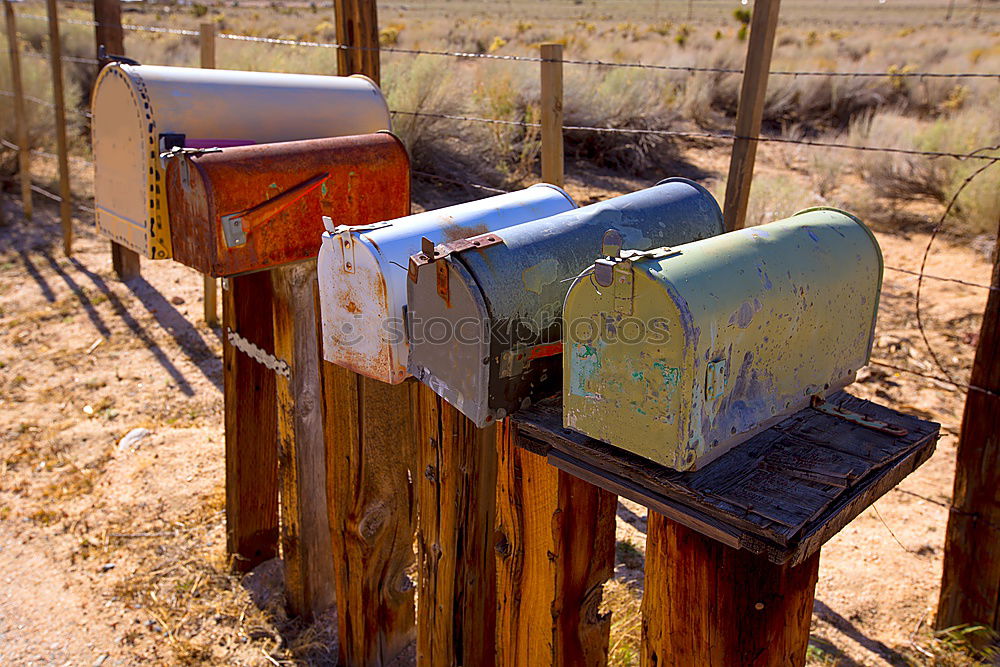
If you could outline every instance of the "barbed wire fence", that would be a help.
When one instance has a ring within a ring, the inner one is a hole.
[[[972,180],[1000,161],[1000,156],[980,154],[1000,150],[1000,145],[983,147],[967,153],[919,150],[888,146],[874,146],[779,136],[744,136],[722,131],[562,125],[563,132],[571,131],[627,135],[649,135],[669,138],[723,141],[747,140],[760,143],[789,144],[818,148],[924,157],[928,159],[948,159],[977,161],[982,163],[958,188],[934,226],[923,254],[919,271],[886,264],[887,270],[916,277],[918,281],[915,302],[918,330],[941,376],[875,359],[871,359],[871,365],[918,377],[935,385],[996,395],[992,390],[959,381],[948,371],[927,336],[922,316],[922,291],[924,279],[995,291],[993,286],[925,272],[934,241],[946,225],[947,218],[961,193]],[[389,46],[370,48],[330,42],[277,38],[220,31],[215,37],[225,40],[281,46],[328,49],[376,50],[382,53],[474,60],[533,63],[548,62],[543,57],[535,56],[405,48]],[[1000,82],[1000,72],[873,71],[772,70],[768,76],[885,79],[896,81],[912,79],[990,80]],[[672,65],[636,62],[620,62],[595,59],[561,59],[562,65],[608,68],[620,68],[698,74],[743,75],[743,68]],[[473,112],[439,113],[402,109],[391,109],[393,115],[468,123],[535,128],[540,128],[542,123],[476,116]],[[508,190],[414,169],[414,176],[489,194],[501,194]],[[200,31],[164,26],[122,23],[122,29],[134,32],[199,37]],[[100,25],[96,21],[60,17],[59,23],[92,27]],[[100,62],[93,58],[62,56],[63,62],[96,65]],[[32,190],[54,201],[63,201],[60,196],[34,183]],[[24,100],[52,110],[56,105],[41,98],[25,95]],[[48,16],[20,13],[18,19],[48,21]],[[48,159],[58,158],[55,154],[34,148],[30,154]],[[90,111],[70,109],[86,123],[93,119]],[[25,51],[22,55],[49,60],[43,53]],[[12,150],[20,150],[16,144],[1,138],[2,145]],[[960,28],[958,23],[932,22],[926,24]],[[70,157],[84,166],[93,166],[92,162],[80,157]],[[80,210],[93,214],[93,207],[77,205]],[[1,96],[14,97],[13,91],[0,90]],[[990,24],[979,23],[976,27],[988,29]],[[875,25],[867,22],[854,22],[861,26]]]

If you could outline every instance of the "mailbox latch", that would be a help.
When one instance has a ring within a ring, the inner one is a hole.
[[[231,248],[244,246],[247,241],[246,235],[251,228],[267,221],[297,201],[323,184],[330,176],[330,172],[324,172],[313,177],[260,204],[241,211],[221,216],[221,224],[227,247]]]
[[[408,276],[411,281],[417,282],[417,271],[419,267],[443,259],[453,253],[474,249],[482,249],[502,243],[503,239],[495,233],[487,233],[481,235],[453,241],[448,243],[435,246],[431,240],[426,237],[422,238],[421,252],[411,256],[409,261]],[[437,292],[450,308],[450,289],[447,265],[439,262],[436,267]]]
[[[623,242],[620,232],[614,229],[608,229],[602,239],[602,257],[595,261],[592,271],[593,278],[599,287],[612,287],[615,309],[618,314],[633,315],[633,262],[642,259],[657,259],[679,254],[679,251],[665,247],[642,251],[636,250],[622,250]]]

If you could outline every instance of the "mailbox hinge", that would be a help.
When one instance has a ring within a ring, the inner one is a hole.
[[[417,282],[417,271],[419,267],[443,259],[451,254],[472,249],[481,249],[502,243],[503,239],[495,233],[487,233],[480,235],[435,246],[429,239],[423,237],[421,252],[410,256],[408,272],[409,280]],[[436,267],[437,292],[450,308],[450,289],[447,264],[439,263]]]
[[[288,363],[265,351],[236,332],[227,327],[226,331],[229,342],[237,349],[267,368],[290,380],[290,367]]]

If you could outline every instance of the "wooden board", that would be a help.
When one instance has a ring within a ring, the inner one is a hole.
[[[294,614],[312,618],[334,603],[333,566],[327,510],[324,439],[320,376],[320,341],[317,311],[318,291],[315,260],[272,269],[273,291],[274,355],[288,364],[288,373],[276,373],[277,417],[281,520],[281,542],[289,610]]]
[[[494,664],[496,600],[496,571],[494,545],[496,486],[496,426],[480,429],[470,420],[424,385],[416,384],[417,473],[415,480],[420,511],[417,524],[418,588],[417,659],[419,664],[436,666],[465,665],[489,666]]]
[[[808,408],[764,431],[697,472],[680,473],[562,427],[561,401],[557,396],[516,414],[520,445],[548,457],[550,463],[596,485],[640,503],[688,527],[725,544],[765,554],[772,562],[795,564],[805,561],[839,530],[931,456],[937,440],[939,426],[838,391],[829,402],[909,430],[905,437],[896,437]]]
[[[325,361],[322,365],[328,508],[337,595],[340,651],[339,664],[355,667],[374,667],[388,663],[411,643],[415,634],[414,585],[407,573],[414,561],[413,536],[416,509],[412,468],[415,460],[411,400],[415,388],[412,380],[399,385],[377,382]]]
[[[223,295],[223,351],[225,431],[227,550],[236,570],[247,571],[278,555],[278,496],[275,373],[234,347],[227,335],[233,331],[265,350],[273,351],[272,283],[269,271],[231,278]]]
[[[520,665],[547,665],[599,667],[607,664],[611,616],[600,612],[604,584],[613,574],[615,551],[615,514],[618,500],[614,494],[549,465],[545,458],[516,446],[516,429],[508,418],[501,423],[497,446],[498,471],[496,552],[497,556],[497,665],[513,667]]]

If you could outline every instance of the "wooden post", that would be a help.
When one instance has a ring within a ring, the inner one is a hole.
[[[414,586],[406,571],[413,565],[413,533],[416,510],[413,485],[416,474],[411,402],[416,383],[411,380],[399,385],[384,384],[327,362],[322,362],[325,436],[327,447],[327,489],[338,608],[340,664],[353,667],[374,667],[387,664],[412,642],[414,634]]]
[[[200,52],[200,63],[202,68],[214,69],[216,65],[215,60],[215,23],[201,23],[199,32]],[[207,325],[212,326],[218,325],[217,306],[217,280],[205,274],[203,278],[204,290],[204,318]]]
[[[325,449],[323,428],[322,393],[319,365],[321,361],[318,310],[318,287],[315,260],[277,268],[272,270],[273,290],[274,349],[276,358],[287,363],[287,373],[278,372],[276,379],[278,442],[278,464],[280,491],[282,556],[284,561],[288,604],[291,613],[312,618],[334,603],[333,563],[327,510]]]
[[[96,53],[104,46],[108,54],[119,55],[125,54],[121,16],[120,0],[93,0],[95,28]],[[116,275],[122,280],[127,280],[138,277],[140,273],[140,259],[137,253],[111,240],[112,265]],[[102,68],[100,63],[97,68]]]
[[[540,46],[542,60],[540,69],[541,99],[541,159],[542,181],[562,187],[564,180],[563,115],[563,45],[558,43],[547,43]]]
[[[65,108],[61,48],[57,4],[56,0],[47,0],[50,53],[50,63],[53,85],[53,97],[56,126],[56,133],[60,189],[60,207],[64,253],[68,256],[72,254],[73,235],[72,218],[72,206],[68,159],[68,149],[66,131]]]
[[[496,575],[493,542],[495,526],[496,476],[496,426],[478,429],[470,420],[424,385],[417,385],[417,493],[419,512],[417,531],[418,589],[417,658],[418,664],[447,667],[454,665],[493,666],[495,653]]]
[[[734,141],[725,195],[724,216],[726,230],[730,231],[744,227],[757,147],[756,138],[759,136],[779,11],[780,0],[757,0],[754,4],[746,61],[738,107],[735,132],[738,138]]]
[[[20,55],[15,16],[11,0],[3,0],[7,38],[9,49],[9,65],[11,73],[14,97],[14,108],[19,164],[23,213],[26,219],[30,220],[33,214],[33,202],[31,186],[31,168],[30,151],[27,118],[24,105],[24,93],[20,62]]]
[[[247,571],[278,555],[278,508],[277,413],[275,373],[233,346],[230,336],[236,333],[265,351],[274,350],[271,273],[266,271],[228,278],[224,283],[227,287],[223,291],[223,340],[226,485],[227,550],[237,571]]]
[[[703,665],[707,667],[750,665],[757,667],[791,667],[805,664],[819,560],[819,552],[796,567],[774,565],[762,557],[726,546],[650,511],[648,521],[642,620],[641,665]]]
[[[412,642],[415,633],[414,586],[406,571],[414,564],[413,536],[416,514],[414,483],[416,457],[413,415],[416,387],[413,380],[397,385],[381,383],[323,361],[328,503],[338,606],[340,664],[355,667],[373,667],[388,663]],[[338,75],[360,74],[379,82],[378,28],[375,0],[335,0],[337,40],[342,44],[358,47],[338,50]]]
[[[496,538],[498,594],[497,639],[497,665],[574,665],[599,666],[607,664],[611,617],[599,612],[604,584],[613,573],[615,550],[615,528],[616,496],[550,465],[546,458],[515,446],[516,432],[509,419],[502,421],[498,438],[497,533]],[[666,659],[658,664],[685,664]]]
[[[971,389],[967,394],[958,449],[952,506],[946,534],[942,584],[936,624],[939,630],[963,624],[981,624],[1000,631],[1000,239],[998,239],[991,289],[983,317],[979,340],[969,383],[986,391]]]
[[[378,84],[380,79],[379,35],[376,0],[334,0],[335,10],[336,36],[338,43],[349,47],[338,49],[338,74],[343,75],[358,73],[366,75]]]

